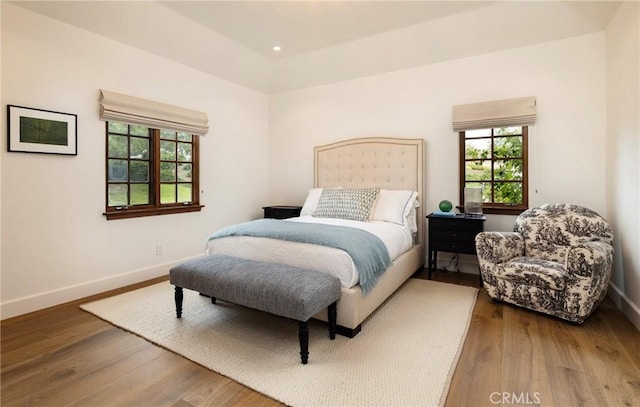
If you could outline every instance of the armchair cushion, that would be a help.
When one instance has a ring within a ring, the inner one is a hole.
[[[498,279],[508,280],[514,284],[522,284],[546,289],[559,290],[564,290],[566,286],[566,279],[567,275],[566,270],[563,264],[551,261],[526,257],[516,257],[505,263],[499,264],[497,268],[496,275]]]

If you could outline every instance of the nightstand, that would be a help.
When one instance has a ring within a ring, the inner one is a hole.
[[[264,214],[264,218],[283,219],[299,216],[302,208],[301,206],[263,206]]]
[[[486,219],[485,215],[470,217],[465,217],[464,214],[458,214],[450,217],[431,214],[427,216],[428,222],[428,278],[431,279],[432,268],[437,262],[437,253],[440,251],[476,255],[475,236],[479,233],[483,231],[484,223]]]

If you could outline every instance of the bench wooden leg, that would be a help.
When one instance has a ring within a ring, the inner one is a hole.
[[[177,318],[181,318],[182,313],[183,293],[183,288],[181,287],[176,286],[175,289],[175,298],[176,312]]]
[[[337,302],[335,302],[328,306],[328,320],[329,330],[330,340],[334,340],[336,335],[337,329]]]
[[[299,321],[299,332],[300,352],[302,363],[307,365],[309,352],[308,351],[309,336],[308,321]]]

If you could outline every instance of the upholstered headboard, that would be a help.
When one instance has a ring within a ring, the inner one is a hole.
[[[414,190],[418,192],[418,198],[420,205],[417,211],[418,229],[418,242],[424,242],[424,220],[423,216],[424,194],[423,188],[424,178],[424,160],[423,156],[424,144],[424,139],[380,138],[360,138],[314,147],[314,186],[320,188],[343,187],[354,188],[378,187],[383,189]]]

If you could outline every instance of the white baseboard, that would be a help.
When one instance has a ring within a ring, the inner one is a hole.
[[[640,308],[636,305],[625,295],[623,291],[618,288],[614,283],[610,283],[608,293],[608,295],[613,301],[616,305],[640,332]]]
[[[79,299],[118,288],[148,280],[165,275],[169,273],[170,268],[187,259],[183,259],[147,268],[136,270],[100,279],[69,286],[54,290],[27,296],[0,303],[0,319],[5,319],[25,314]]]

